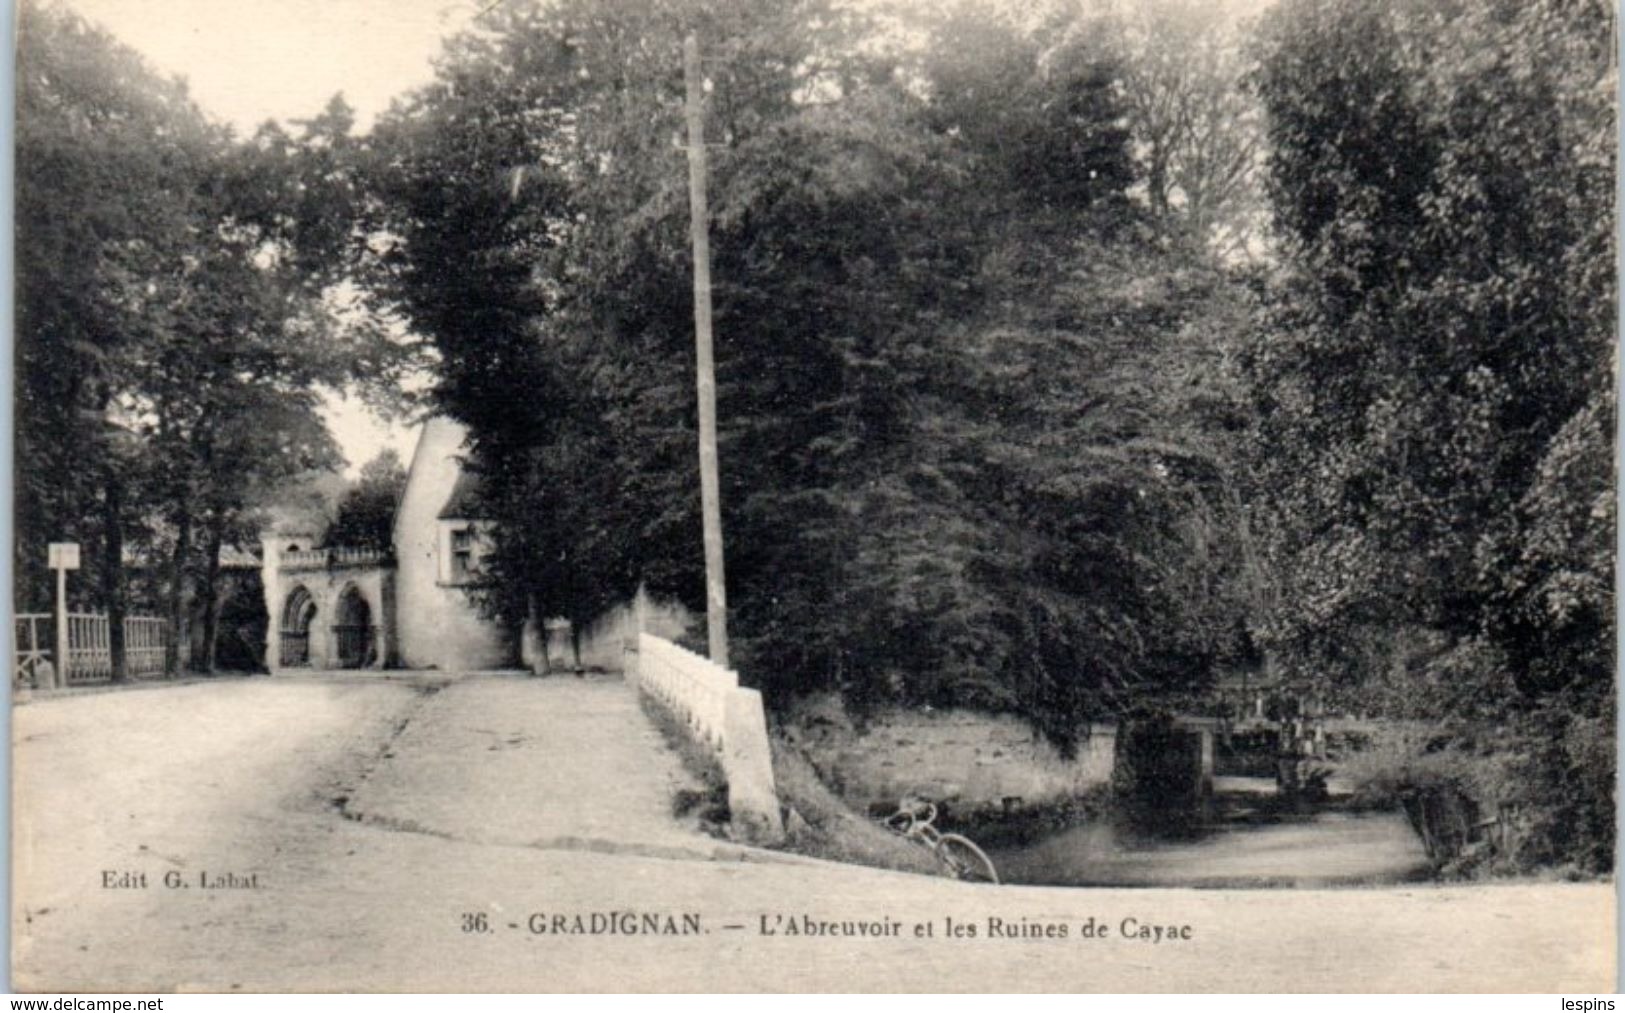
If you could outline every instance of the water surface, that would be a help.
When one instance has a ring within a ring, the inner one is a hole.
[[[1064,829],[1027,846],[990,850],[1002,882],[1042,885],[1176,886],[1241,887],[1289,886],[1304,887],[1390,883],[1426,878],[1430,870],[1425,848],[1401,812],[1353,812],[1335,811],[1228,820],[1178,840],[1130,829],[1123,819],[1109,819]]]

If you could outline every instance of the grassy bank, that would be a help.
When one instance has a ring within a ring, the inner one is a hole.
[[[1611,718],[1536,713],[1502,725],[1425,730],[1396,728],[1374,737],[1368,748],[1350,756],[1341,772],[1356,787],[1356,800],[1372,806],[1401,806],[1422,838],[1441,878],[1464,878],[1531,874],[1581,879],[1610,874],[1613,867],[1613,731]]]
[[[770,736],[775,780],[781,804],[790,814],[786,850],[829,860],[923,874],[941,874],[941,868],[929,851],[888,831],[884,826],[852,809],[831,790],[802,751],[776,734]]]
[[[812,764],[798,748],[777,735],[770,735],[774,777],[781,809],[786,815],[787,836],[782,850],[828,860],[922,874],[941,874],[940,866],[927,850],[888,831],[880,824],[856,812],[829,789]],[[700,830],[720,838],[729,837],[729,814],[726,777],[714,753],[695,744],[672,714],[645,694],[639,694],[640,705],[699,786],[680,790],[672,798],[674,817],[695,821]]]

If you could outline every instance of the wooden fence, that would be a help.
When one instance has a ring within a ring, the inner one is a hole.
[[[67,685],[85,685],[108,681],[113,677],[109,619],[105,614],[69,613],[68,618],[68,643],[65,679]],[[55,620],[52,614],[19,614],[14,617],[14,654],[13,677],[16,684],[38,685],[38,667],[47,660],[55,664]],[[153,678],[163,675],[169,638],[167,620],[149,617],[127,617],[124,621],[126,672],[132,678]],[[58,681],[65,673],[58,671]]]

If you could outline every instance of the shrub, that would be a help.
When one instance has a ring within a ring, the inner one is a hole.
[[[1601,875],[1612,870],[1614,841],[1614,726],[1611,714],[1572,714],[1568,707],[1553,704],[1493,726],[1484,724],[1445,730],[1413,724],[1390,726],[1375,734],[1366,748],[1350,755],[1341,772],[1356,786],[1356,802],[1373,806],[1403,806],[1442,872],[1458,874],[1483,870],[1510,874],[1557,868],[1579,875]]]

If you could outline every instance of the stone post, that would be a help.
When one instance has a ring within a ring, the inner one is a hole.
[[[1214,795],[1214,730],[1205,727],[1196,729],[1196,784],[1191,785],[1196,801],[1196,809],[1203,820],[1207,820]]]
[[[650,603],[645,583],[640,582],[631,603],[628,616],[626,634],[623,644],[623,676],[628,682],[637,683],[640,676],[641,644],[642,635],[648,630],[648,619]]]
[[[1210,728],[1203,728],[1198,731],[1199,739],[1196,790],[1199,798],[1205,801],[1213,795],[1214,762],[1214,731]]]
[[[379,631],[378,638],[378,668],[396,668],[399,664],[398,627],[395,577],[396,572],[392,565],[383,569],[378,577],[381,614],[378,618]]]
[[[262,587],[268,618],[266,637],[265,664],[268,672],[274,676],[281,670],[280,655],[281,600],[280,573],[280,547],[279,542],[274,533],[261,538],[262,558]]]
[[[723,750],[723,770],[728,783],[728,801],[733,829],[744,841],[759,845],[776,845],[784,839],[761,695],[754,689],[735,688],[725,695]]]

